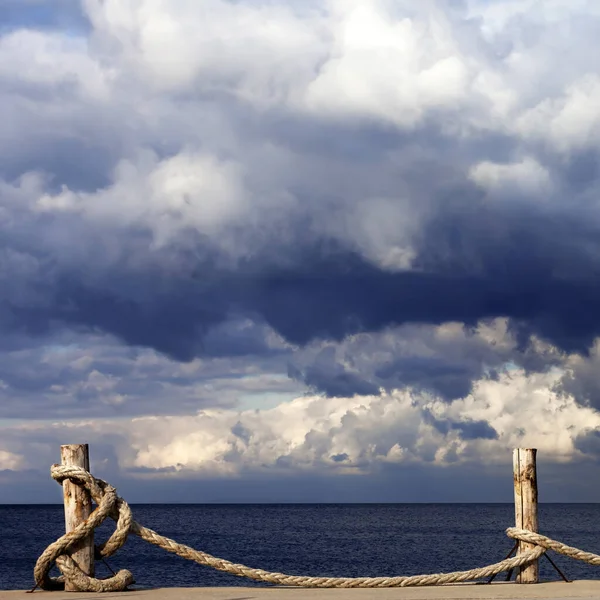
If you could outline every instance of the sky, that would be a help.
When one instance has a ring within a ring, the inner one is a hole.
[[[89,442],[92,472],[113,484],[130,502],[389,502],[512,501],[512,448],[538,447],[540,501],[600,501],[600,107],[600,3],[586,0],[0,0],[0,503],[61,502],[61,491],[48,474],[62,444]]]

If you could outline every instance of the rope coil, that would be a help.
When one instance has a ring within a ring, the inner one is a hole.
[[[96,558],[108,558],[124,545],[129,535],[133,534],[154,545],[188,560],[234,575],[262,582],[285,586],[331,588],[377,588],[438,585],[463,582],[489,577],[529,564],[537,560],[549,549],[575,559],[600,566],[600,555],[587,552],[566,545],[545,536],[524,529],[510,528],[505,531],[510,538],[535,544],[533,549],[491,565],[466,571],[410,576],[384,577],[317,577],[290,575],[253,568],[228,561],[179,543],[137,523],[127,502],[118,496],[114,487],[79,467],[54,464],[51,468],[51,475],[60,485],[67,478],[88,490],[97,506],[87,520],[49,545],[37,560],[34,571],[36,585],[45,590],[64,589],[64,583],[66,579],[79,591],[111,592],[124,590],[135,581],[130,571],[123,569],[111,577],[103,580],[85,575],[68,553],[75,550],[78,543],[86,537],[108,517],[116,522],[115,530],[108,540],[96,548]],[[51,578],[49,572],[55,562],[62,573],[61,577]]]

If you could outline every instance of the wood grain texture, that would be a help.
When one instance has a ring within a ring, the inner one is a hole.
[[[515,527],[528,530],[538,533],[538,496],[536,459],[537,449],[521,448],[513,450],[513,464],[515,511]],[[535,561],[529,565],[520,568],[517,577],[517,583],[539,583],[539,562]],[[535,544],[519,541],[519,553],[534,548]]]
[[[88,518],[92,511],[92,500],[90,494],[83,488],[66,479],[63,483],[63,492],[66,530],[68,533]],[[94,576],[94,538],[93,533],[81,541],[71,556],[80,568],[88,575]],[[73,465],[82,467],[89,471],[89,448],[87,444],[61,445],[61,464],[66,465]],[[67,580],[64,591],[74,591]]]

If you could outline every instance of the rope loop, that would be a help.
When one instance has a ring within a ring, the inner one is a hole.
[[[66,578],[79,591],[121,591],[134,582],[133,575],[127,570],[121,570],[111,578],[102,580],[89,576],[80,569],[69,553],[77,549],[78,543],[90,534],[110,516],[118,523],[115,531],[105,543],[95,548],[95,554],[101,558],[112,556],[126,541],[132,521],[131,509],[125,501],[118,497],[115,489],[103,480],[96,478],[84,469],[77,467],[54,464],[51,468],[51,475],[60,485],[67,478],[88,490],[97,506],[89,517],[82,523],[47,547],[37,560],[34,570],[34,578],[37,586],[45,590],[64,590]],[[54,562],[59,568],[63,576],[56,578],[49,577],[49,573]]]
[[[115,488],[80,467],[59,465],[51,466],[51,475],[59,484],[68,479],[87,489],[97,506],[87,520],[49,545],[37,560],[34,570],[34,577],[37,585],[44,590],[64,589],[66,579],[79,591],[111,592],[124,590],[135,581],[130,571],[123,569],[112,577],[102,580],[86,575],[77,565],[70,555],[76,548],[78,543],[90,534],[108,517],[116,522],[116,529],[106,542],[96,547],[95,554],[98,559],[111,556],[124,545],[129,535],[133,534],[154,545],[188,560],[234,575],[276,585],[327,588],[376,588],[438,585],[470,581],[493,576],[537,561],[548,549],[594,565],[600,565],[600,555],[574,548],[542,535],[527,530],[512,528],[506,530],[507,535],[513,539],[535,544],[534,548],[521,552],[516,556],[481,568],[447,573],[392,577],[315,577],[285,574],[257,569],[228,561],[179,543],[139,524],[134,520],[129,505],[117,495]],[[61,577],[53,578],[48,575],[54,562],[62,573]]]

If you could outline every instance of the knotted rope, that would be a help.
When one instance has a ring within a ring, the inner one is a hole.
[[[47,547],[38,559],[34,569],[34,576],[37,586],[46,590],[63,589],[65,578],[80,591],[108,592],[123,590],[135,581],[129,570],[122,570],[112,577],[101,580],[84,574],[69,554],[86,537],[108,517],[116,521],[116,529],[107,541],[96,548],[96,557],[103,558],[111,556],[125,543],[129,534],[133,534],[152,544],[181,557],[226,573],[266,583],[288,586],[331,588],[376,588],[437,585],[470,581],[488,577],[526,565],[537,560],[549,549],[591,564],[600,565],[600,556],[571,547],[531,531],[514,528],[507,529],[506,534],[514,539],[536,544],[535,548],[494,564],[466,571],[410,576],[384,577],[317,577],[290,575],[253,568],[221,559],[179,543],[139,524],[133,519],[131,510],[127,502],[118,496],[115,489],[103,480],[96,478],[82,467],[55,465],[51,467],[51,475],[60,485],[66,478],[86,488],[97,506],[88,519]],[[64,576],[56,578],[49,577],[49,571],[55,562]]]

